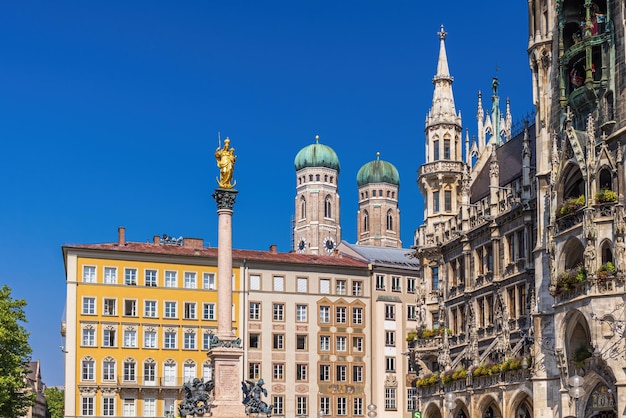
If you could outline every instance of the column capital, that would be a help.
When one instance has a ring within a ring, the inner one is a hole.
[[[238,191],[231,189],[217,188],[212,196],[216,200],[218,210],[227,209],[232,211]]]

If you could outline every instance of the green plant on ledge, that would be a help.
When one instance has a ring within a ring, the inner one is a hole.
[[[564,201],[561,207],[557,209],[555,214],[557,219],[558,218],[577,212],[581,208],[585,206],[586,202],[584,195],[581,195],[577,198],[569,198]]]
[[[443,384],[447,384],[454,381],[464,379],[467,377],[467,370],[463,368],[458,368],[455,370],[449,370],[441,374],[441,380]]]
[[[407,342],[412,342],[417,339],[417,332],[413,331],[409,331],[411,332],[408,332],[406,339]]]
[[[437,328],[433,328],[435,329],[422,329],[417,332],[417,339],[431,339],[436,337],[443,336],[444,332],[445,332],[449,335],[453,334],[452,333],[451,329]]]
[[[592,355],[591,351],[585,346],[582,346],[577,349],[576,349],[574,353],[573,360],[578,367],[582,367],[586,359],[591,357]]]
[[[605,263],[598,269],[597,274],[597,278],[600,280],[605,280],[611,277],[613,277],[616,272],[616,268],[612,262],[609,261]]]
[[[556,285],[556,293],[569,290],[576,286],[578,284],[586,281],[587,277],[587,273],[586,269],[582,266],[577,266],[577,267],[567,270],[562,273],[557,280]]]
[[[435,372],[425,376],[421,378],[416,381],[416,386],[419,387],[423,387],[433,385],[439,383],[440,379],[440,374]]]
[[[602,189],[600,192],[596,193],[596,202],[599,203],[607,203],[616,202],[617,200],[617,193],[609,189]]]

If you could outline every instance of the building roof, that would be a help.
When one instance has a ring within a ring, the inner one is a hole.
[[[142,255],[163,255],[198,258],[209,258],[217,260],[218,248],[200,246],[130,242],[124,242],[123,244],[115,243],[89,244],[68,244],[62,247],[64,254],[70,250],[102,251]],[[240,261],[246,260],[251,261],[282,263],[303,264],[310,265],[344,267],[367,268],[367,263],[350,256],[341,254],[335,255],[311,255],[292,252],[287,253],[274,251],[244,250],[233,249],[233,259]]]
[[[308,145],[300,150],[296,156],[294,162],[296,172],[304,168],[317,167],[324,167],[340,171],[340,165],[338,157],[334,150],[330,147],[319,143],[319,136],[316,136],[316,143]]]
[[[368,184],[387,183],[399,186],[400,182],[398,171],[394,165],[386,161],[380,160],[380,153],[377,153],[377,157],[376,160],[371,161],[362,166],[359,170],[356,178],[358,187]]]
[[[413,252],[409,249],[386,247],[370,246],[350,244],[345,241],[342,241],[342,245],[346,246],[353,251],[368,261],[369,263],[381,266],[394,267],[400,267],[418,270],[420,266],[419,260],[416,258],[411,258],[407,256]]]

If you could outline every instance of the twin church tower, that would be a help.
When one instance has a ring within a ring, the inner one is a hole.
[[[296,187],[293,250],[304,254],[332,254],[341,240],[340,211],[340,199],[338,191],[338,180],[340,169],[339,159],[332,148],[319,142],[319,137],[315,137],[315,143],[302,148],[295,157]],[[380,160],[378,153],[377,158],[361,167],[357,174],[358,195],[359,199],[357,244],[374,246],[400,248],[400,212],[398,207],[399,177],[397,169],[390,163]]]

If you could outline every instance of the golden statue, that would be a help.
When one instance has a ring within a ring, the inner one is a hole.
[[[231,189],[235,186],[236,182],[231,183],[232,181],[234,166],[236,160],[236,156],[234,153],[234,148],[230,148],[230,139],[226,138],[224,141],[224,148],[216,148],[215,157],[217,161],[217,165],[220,170],[220,178],[216,179],[219,187],[226,189]]]

